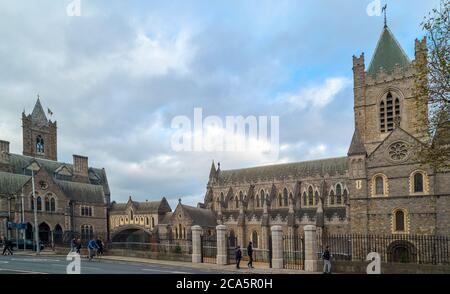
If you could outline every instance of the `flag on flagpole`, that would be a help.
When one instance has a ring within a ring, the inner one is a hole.
[[[48,107],[48,113],[51,117],[53,114],[53,113]]]

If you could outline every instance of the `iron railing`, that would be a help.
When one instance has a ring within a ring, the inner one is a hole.
[[[318,246],[317,254],[320,259],[326,246],[328,246],[333,260],[365,261],[367,256],[371,252],[375,252],[379,254],[382,262],[393,263],[441,264],[450,264],[450,236],[393,234],[387,235],[361,234],[318,234],[317,242]]]
[[[305,256],[304,245],[304,240],[303,236],[292,235],[283,236],[283,268],[288,269],[295,269],[304,270],[304,260]]]

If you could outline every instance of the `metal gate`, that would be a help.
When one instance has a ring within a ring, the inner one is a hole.
[[[283,268],[288,269],[293,269],[304,270],[304,259],[305,255],[304,244],[304,240],[303,236],[288,235],[283,237]]]
[[[211,236],[201,236],[201,255],[202,263],[209,263],[216,264],[217,260],[217,239],[215,235]]]
[[[236,248],[238,243],[237,242],[237,237],[235,236],[228,236],[227,239],[227,264],[235,264],[236,262]]]

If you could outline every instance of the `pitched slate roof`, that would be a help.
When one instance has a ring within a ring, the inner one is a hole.
[[[368,73],[372,76],[375,76],[381,67],[383,67],[384,71],[388,73],[392,73],[395,65],[399,64],[401,68],[408,66],[410,63],[409,59],[404,51],[387,26],[385,26],[379,40],[374,54],[368,69]]]
[[[27,182],[31,179],[31,177],[22,175],[3,172],[0,172],[0,195],[12,195],[17,193],[25,184]]]
[[[327,174],[331,175],[344,174],[348,168],[347,157],[340,157],[338,158],[333,158],[318,160],[272,165],[232,170],[224,170],[219,173],[219,181],[223,183],[249,181],[264,179],[273,179],[275,178],[280,179],[292,177],[325,176],[323,175]]]
[[[348,155],[353,155],[366,154],[367,152],[361,139],[359,133],[359,131],[355,129],[352,139],[351,144],[348,151]]]
[[[215,214],[212,210],[194,207],[186,205],[180,204],[181,205],[184,212],[192,219],[193,223],[193,225],[198,225],[204,227],[215,227],[217,224],[217,218]]]
[[[66,181],[58,180],[54,180],[59,187],[68,197],[72,199],[80,202],[99,203],[106,203],[105,194],[102,185],[96,185],[81,183]]]
[[[129,205],[132,205],[136,212],[158,213],[159,212],[165,213],[166,212],[171,211],[171,209],[164,196],[160,201],[151,201],[139,202],[131,200],[131,195],[127,203],[119,203],[113,202],[111,206],[111,212],[113,213],[120,212],[118,213],[125,211]]]
[[[69,179],[65,179],[63,180],[54,178],[55,182],[71,199],[78,201],[98,203],[105,203],[105,195],[110,195],[109,186],[105,170],[96,168],[89,168],[89,179],[90,183],[80,183],[74,182]],[[26,179],[30,179],[29,172],[25,169],[35,160],[40,166],[42,168],[46,170],[48,174],[54,176],[55,172],[65,166],[72,174],[73,170],[73,165],[71,164],[21,155],[11,153],[9,157],[10,161],[9,162],[12,169],[12,173],[7,173],[8,175],[3,175],[3,181],[10,181],[10,184],[5,186],[10,188],[0,187],[0,195],[2,190],[9,191],[14,187],[20,183],[23,182],[19,189],[26,183]],[[16,189],[13,193],[17,193]],[[88,196],[93,198],[87,198]]]

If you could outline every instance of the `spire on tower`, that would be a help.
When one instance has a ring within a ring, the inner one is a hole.
[[[31,115],[32,122],[38,125],[47,125],[48,123],[48,121],[42,106],[40,101],[40,97],[38,93],[37,98],[37,100]]]

